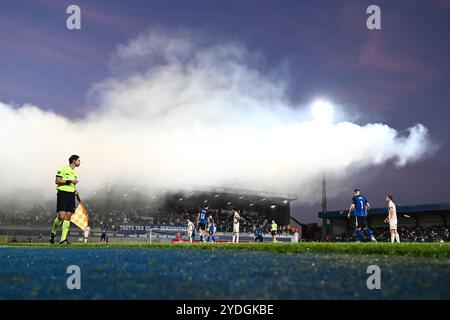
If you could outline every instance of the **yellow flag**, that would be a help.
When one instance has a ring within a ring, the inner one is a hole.
[[[82,203],[80,203],[76,209],[74,214],[72,215],[70,220],[73,224],[77,225],[83,232],[88,225],[88,216],[87,212]]]

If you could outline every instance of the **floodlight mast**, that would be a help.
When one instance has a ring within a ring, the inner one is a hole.
[[[327,211],[327,206],[326,187],[326,180],[325,173],[323,173],[322,184],[322,208],[323,216],[325,216],[325,215]],[[324,218],[322,220],[322,240],[323,242],[326,238],[326,232],[327,220]]]
[[[327,203],[326,186],[326,177],[324,172],[322,180],[322,209],[325,214],[327,211]]]

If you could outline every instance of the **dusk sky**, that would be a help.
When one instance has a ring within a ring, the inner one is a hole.
[[[19,112],[24,105],[31,104],[46,112],[80,123],[107,109],[109,99],[133,82],[124,79],[141,79],[147,71],[156,74],[160,65],[157,54],[138,53],[138,60],[133,56],[143,43],[157,39],[177,39],[175,57],[177,66],[192,66],[183,62],[200,52],[217,62],[220,74],[220,54],[231,55],[241,69],[251,74],[247,80],[260,79],[269,89],[264,89],[257,83],[248,83],[239,76],[239,86],[249,86],[252,97],[269,95],[282,104],[283,114],[304,110],[317,98],[325,99],[345,112],[340,121],[348,121],[363,128],[368,124],[380,123],[396,130],[399,138],[378,142],[366,148],[376,151],[408,134],[408,129],[419,124],[428,130],[425,138],[416,140],[428,144],[400,154],[407,160],[399,165],[397,157],[385,157],[374,164],[359,163],[359,158],[348,164],[359,167],[347,175],[343,165],[334,173],[331,165],[324,165],[328,180],[328,210],[348,208],[353,188],[359,187],[374,207],[384,206],[384,196],[391,192],[399,205],[450,202],[450,0],[371,1],[353,0],[339,1],[183,0],[156,1],[148,0],[114,1],[2,0],[0,15],[0,102]],[[293,169],[292,180],[280,186],[272,178],[273,188],[264,183],[264,189],[298,194],[298,202],[292,204],[293,216],[305,222],[315,222],[320,209],[320,195],[313,197],[305,190],[309,184],[316,194],[320,192],[320,177],[308,180],[308,184],[294,184],[306,167]],[[81,30],[67,30],[66,25],[66,7],[76,3],[81,9]],[[381,8],[381,30],[368,30],[366,7],[374,4]],[[363,136],[354,135],[353,148],[344,151],[343,157],[360,152],[361,146],[372,142]],[[84,146],[77,151],[84,162],[80,170],[86,176],[93,161],[83,154]],[[219,157],[238,157],[244,153],[233,151],[232,142],[226,140],[227,146]],[[210,49],[224,44],[231,48],[238,47],[237,53]],[[275,140],[264,153],[276,153],[279,147]],[[60,158],[50,160],[59,163],[69,156],[62,149]],[[202,157],[202,150],[191,150],[191,157]],[[12,135],[4,138],[14,140],[14,130],[0,133]],[[6,165],[0,161],[1,170],[15,171]],[[2,146],[2,158],[12,151]],[[273,120],[259,120],[262,128]],[[3,183],[8,184],[10,177],[3,173]],[[298,158],[307,158],[312,155],[306,151]],[[158,130],[158,137],[164,140],[164,131]],[[259,181],[252,174],[247,182]],[[238,103],[226,108],[240,108]],[[82,143],[89,144],[89,136],[85,138]],[[8,125],[3,117],[0,126]],[[204,175],[214,176],[213,169]],[[242,182],[239,187],[252,187]],[[193,173],[190,179],[195,183],[196,177]],[[207,149],[219,149],[206,144]],[[172,55],[168,48],[163,54]],[[34,159],[27,159],[32,167]],[[238,101],[247,101],[233,95]],[[276,124],[292,122],[281,120]],[[244,111],[239,117],[247,118]],[[50,165],[50,173],[56,168]],[[314,140],[315,134],[307,138]]]

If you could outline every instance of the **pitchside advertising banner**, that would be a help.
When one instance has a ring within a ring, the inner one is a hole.
[[[183,225],[155,224],[150,224],[148,225],[120,225],[112,230],[108,230],[107,233],[109,236],[121,238],[127,237],[128,238],[148,238],[151,232],[157,232],[161,238],[162,237],[175,238],[177,233],[183,234],[187,234],[187,227]],[[70,234],[72,236],[82,236],[82,231],[71,231]],[[90,235],[94,237],[101,235],[101,232],[96,230]]]
[[[180,224],[175,225],[167,224],[130,225],[126,225],[119,225],[112,230],[108,230],[107,233],[109,237],[124,238],[135,238],[139,239],[144,238],[150,238],[151,233],[152,235],[160,239],[176,239],[179,232],[181,239],[187,240],[187,226]],[[240,237],[240,242],[251,242],[255,241],[254,233],[249,232],[241,232]],[[216,241],[232,241],[231,233],[224,234],[220,232],[216,234]],[[278,235],[276,239],[280,242],[292,242],[292,236],[284,234],[285,235]],[[100,230],[96,230],[90,233],[90,237],[100,237],[101,234]],[[82,231],[77,231],[70,231],[70,235],[82,237],[83,235]],[[268,234],[263,234],[263,242],[271,241],[271,235],[267,233]]]
[[[139,234],[146,233],[150,232],[150,230],[173,231],[178,232],[187,232],[187,228],[185,225],[181,225],[151,224],[149,225],[120,225],[117,230],[117,233],[128,234]]]

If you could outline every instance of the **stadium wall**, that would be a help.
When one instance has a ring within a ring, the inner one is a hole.
[[[444,218],[442,215],[438,215],[431,214],[427,215],[422,215],[417,217],[418,219],[418,224],[420,225],[427,226],[440,225],[444,224]]]
[[[348,220],[340,219],[332,219],[331,222],[331,233],[334,235],[342,233],[346,231],[349,227],[349,222]]]

